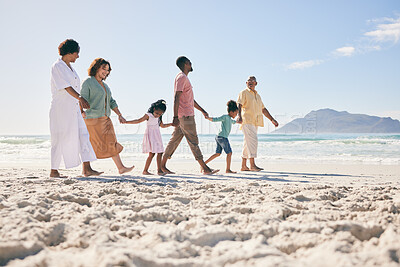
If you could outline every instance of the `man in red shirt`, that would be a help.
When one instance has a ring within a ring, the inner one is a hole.
[[[174,173],[166,168],[166,163],[171,157],[180,143],[183,137],[186,137],[189,146],[195,158],[199,163],[204,174],[213,174],[220,170],[212,170],[206,165],[199,147],[199,143],[194,116],[194,108],[198,109],[206,117],[208,117],[208,113],[195,101],[191,84],[188,78],[188,74],[193,71],[192,65],[189,59],[183,56],[182,56],[177,59],[176,63],[181,71],[175,78],[174,91],[174,112],[173,125],[175,129],[169,142],[165,150],[162,162],[162,171],[168,174]]]

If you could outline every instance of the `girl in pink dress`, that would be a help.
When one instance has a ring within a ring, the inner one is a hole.
[[[162,121],[162,116],[166,109],[166,102],[163,100],[158,100],[157,102],[153,103],[146,114],[142,117],[138,119],[134,120],[126,121],[126,123],[131,124],[137,124],[147,120],[147,127],[144,135],[142,147],[143,147],[143,153],[149,153],[143,172],[144,175],[152,175],[148,170],[152,160],[155,154],[157,153],[157,163],[158,175],[165,175],[161,168],[161,161],[164,150],[160,131],[160,127],[165,128],[173,125],[172,123],[164,124]]]

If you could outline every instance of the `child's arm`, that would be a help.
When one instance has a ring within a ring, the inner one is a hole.
[[[207,115],[206,119],[212,122],[213,120],[213,118],[212,117],[208,117]]]
[[[149,117],[146,113],[144,116],[138,119],[134,120],[127,120],[126,123],[129,124],[137,124],[149,119]]]
[[[174,125],[172,124],[174,123],[169,123],[165,124],[161,121],[160,126],[162,128],[166,128]]]
[[[209,121],[215,122],[219,122],[223,120],[224,116],[223,115],[219,117],[210,118],[211,120]]]

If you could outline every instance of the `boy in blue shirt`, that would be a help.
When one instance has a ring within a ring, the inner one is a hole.
[[[206,117],[209,121],[216,122],[221,121],[221,127],[218,134],[215,138],[217,144],[216,153],[211,156],[210,158],[205,161],[206,164],[217,157],[221,155],[223,149],[227,155],[226,162],[226,173],[235,173],[230,168],[231,163],[232,151],[228,138],[231,130],[232,125],[236,123],[236,121],[232,119],[237,116],[238,112],[237,102],[230,100],[227,104],[227,108],[228,114],[213,118],[211,117]]]

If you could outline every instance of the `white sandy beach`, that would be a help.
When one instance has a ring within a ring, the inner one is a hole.
[[[260,173],[246,172],[208,176],[200,175],[198,165],[193,161],[170,161],[169,167],[178,174],[162,177],[140,176],[143,165],[137,162],[137,168],[129,175],[117,176],[110,160],[95,162],[94,167],[105,172],[101,177],[79,178],[80,168],[61,172],[72,177],[67,179],[51,179],[47,177],[49,170],[44,166],[0,166],[0,265],[17,266],[336,266],[399,266],[400,246],[400,165],[288,164],[259,164],[266,169]],[[224,168],[224,161],[212,162],[211,167]],[[235,162],[232,169],[237,169],[239,163]]]

